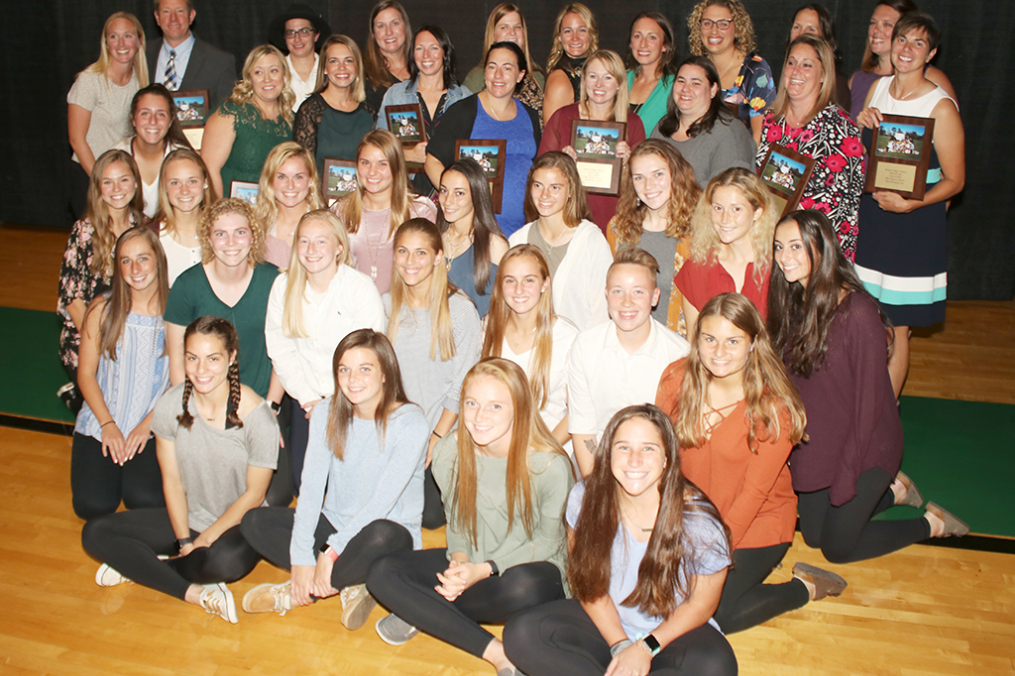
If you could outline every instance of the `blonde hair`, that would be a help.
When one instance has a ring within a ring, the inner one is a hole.
[[[620,195],[615,216],[609,224],[620,245],[630,246],[639,242],[643,231],[643,224],[649,208],[640,200],[634,187],[632,165],[634,159],[647,155],[655,155],[663,159],[670,173],[670,197],[667,203],[667,224],[665,235],[672,238],[684,238],[689,235],[691,218],[702,192],[695,179],[692,167],[670,143],[659,139],[648,139],[635,147],[622,169]]]
[[[746,55],[756,52],[756,37],[752,21],[744,6],[740,0],[703,0],[696,5],[688,16],[687,21],[689,32],[689,47],[692,54],[700,56],[709,56],[701,37],[701,22],[704,11],[711,6],[719,6],[728,9],[733,17],[734,37],[734,48]]]
[[[248,221],[252,236],[251,248],[248,257],[248,262],[251,268],[264,261],[265,241],[265,234],[263,226],[256,220],[253,209],[247,202],[236,198],[221,198],[203,212],[199,225],[198,234],[202,249],[202,263],[210,263],[215,257],[211,241],[211,231],[214,224],[220,217],[230,214],[240,215]]]
[[[392,176],[392,187],[389,236],[394,233],[398,226],[409,219],[411,203],[416,194],[409,187],[407,170],[401,144],[390,131],[383,129],[375,129],[365,134],[358,145],[356,153],[357,164],[361,154],[367,146],[376,147],[386,156]],[[356,189],[341,198],[331,208],[342,220],[349,233],[357,233],[362,217],[364,184],[357,170],[357,182]]]
[[[496,26],[507,14],[514,13],[519,14],[525,42],[520,46],[524,54],[530,72],[542,72],[542,67],[535,63],[530,56],[529,42],[527,24],[520,7],[512,3],[501,3],[492,10],[487,21],[485,32],[483,51],[484,56],[488,54],[491,46],[498,41],[496,37]],[[478,65],[481,69],[485,67],[485,59]],[[541,88],[533,76],[537,88]]]
[[[128,205],[128,221],[132,225],[144,224],[142,182],[136,162],[130,154],[122,150],[111,149],[102,154],[95,162],[90,176],[85,217],[93,228],[92,243],[93,257],[89,267],[92,273],[105,279],[111,278],[114,267],[113,254],[117,239],[113,229],[112,217],[101,195],[102,176],[107,167],[117,162],[121,162],[128,168],[135,182],[135,193]]]
[[[207,167],[198,152],[189,148],[179,148],[170,152],[165,158],[161,166],[159,174],[158,197],[158,210],[151,222],[161,223],[161,233],[170,234],[176,233],[175,210],[169,201],[167,187],[166,175],[167,167],[174,161],[191,161],[197,165],[201,173],[204,184],[201,203],[197,207],[199,217],[215,200],[215,194],[214,189],[209,180]]]
[[[304,302],[306,298],[307,272],[299,260],[298,245],[300,235],[305,225],[315,222],[324,222],[330,229],[330,234],[334,236],[340,248],[336,261],[338,265],[350,265],[349,241],[347,233],[339,218],[326,209],[318,208],[302,216],[294,232],[287,277],[282,320],[283,334],[290,338],[299,338],[308,337],[303,316]]]
[[[533,498],[531,489],[529,455],[534,452],[559,454],[566,459],[566,454],[545,424],[531,397],[524,372],[516,363],[500,358],[486,358],[477,363],[464,378],[461,394],[462,399],[473,381],[481,377],[493,377],[508,389],[512,403],[513,417],[506,472],[506,498],[508,514],[508,531],[513,529],[516,511],[528,537],[532,537],[534,522]],[[453,494],[444,498],[450,505],[449,526],[460,533],[467,534],[475,546],[477,542],[477,496],[478,486],[476,464],[477,446],[463,423],[457,431],[458,457],[454,467]]]
[[[796,45],[806,45],[814,50],[818,58],[822,71],[822,83],[814,106],[800,124],[804,126],[812,120],[834,100],[836,91],[835,57],[831,46],[826,40],[810,34],[801,34],[792,42],[787,50],[781,73],[785,73],[788,66],[790,54]],[[789,99],[786,87],[780,83],[777,96],[772,106],[771,111],[774,120],[779,120],[784,117],[789,107]]]
[[[428,280],[428,313],[431,324],[431,337],[429,359],[435,360],[439,351],[441,361],[446,361],[455,356],[454,336],[448,298],[459,290],[447,279],[447,265],[437,264]],[[413,218],[401,224],[396,231],[394,237],[394,245],[396,249],[400,240],[409,234],[418,234],[427,240],[427,246],[436,254],[442,253],[442,237],[436,225],[423,218]],[[397,271],[392,276],[390,291],[391,307],[387,330],[387,338],[395,345],[401,319],[401,310],[406,292],[406,285]]]
[[[366,99],[363,55],[355,41],[347,36],[339,34],[333,34],[326,39],[320,50],[320,57],[314,92],[321,93],[326,89],[329,83],[326,71],[327,67],[327,52],[332,46],[341,45],[348,48],[353,58],[356,70],[356,78],[352,85],[352,98],[358,102],[362,102]]]
[[[503,285],[506,265],[511,260],[522,257],[532,257],[539,269],[542,282],[551,278],[548,262],[538,247],[525,243],[511,248],[503,256],[498,267],[487,316],[481,355],[485,358],[501,356],[504,339],[509,318],[513,311],[504,300]],[[553,329],[556,318],[554,311],[551,288],[540,294],[536,309],[536,329],[530,363],[531,376],[528,381],[534,401],[538,402],[540,411],[548,402],[553,339]]]
[[[547,64],[547,72],[552,71],[566,53],[560,38],[564,18],[569,14],[576,14],[583,20],[587,27],[590,43],[586,54],[590,54],[598,50],[599,46],[598,40],[599,36],[593,13],[587,6],[581,3],[571,3],[564,6],[559,12],[554,23],[553,42]]]
[[[275,46],[268,44],[263,44],[253,48],[246,58],[243,67],[241,80],[237,82],[228,100],[239,106],[243,106],[254,99],[254,91],[251,74],[256,63],[262,58],[269,55],[273,55],[278,58],[283,72],[283,89],[278,99],[278,103],[283,120],[288,124],[292,124],[294,116],[292,109],[295,99],[295,95],[290,85],[290,72],[284,55]],[[264,117],[259,108],[257,108],[259,116]]]
[[[582,67],[579,99],[581,112],[588,117],[588,104],[589,98],[586,81],[590,64],[595,60],[601,61],[607,72],[617,80],[618,87],[611,118],[614,121],[626,122],[629,111],[629,96],[626,71],[622,58],[615,52],[611,50],[596,50],[589,55]]]
[[[310,210],[322,209],[324,205],[321,195],[321,188],[314,159],[304,147],[293,141],[286,141],[275,146],[269,153],[262,168],[255,210],[256,220],[265,227],[266,234],[274,234],[278,209],[275,196],[274,177],[284,163],[292,158],[303,159],[309,178],[309,190],[306,202]]]
[[[113,22],[119,19],[126,19],[132,23],[138,40],[139,46],[138,50],[131,62],[132,71],[137,75],[139,88],[147,87],[149,83],[149,77],[146,50],[146,40],[144,30],[136,16],[129,12],[119,11],[109,16],[104,24],[100,41],[100,56],[98,60],[87,67],[83,72],[96,73],[105,76],[107,86],[109,85],[108,72],[111,59],[107,43],[107,38]]]
[[[762,209],[763,213],[753,224],[749,233],[754,255],[753,261],[756,281],[760,282],[764,272],[771,266],[774,232],[780,213],[771,195],[754,171],[736,167],[724,171],[709,181],[699,200],[691,221],[691,255],[695,262],[706,263],[722,245],[711,218],[713,196],[718,188],[728,186],[737,188],[744,196],[754,210]]]

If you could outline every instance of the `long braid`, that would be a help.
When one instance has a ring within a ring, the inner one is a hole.
[[[233,361],[228,370],[229,392],[229,396],[226,419],[227,424],[235,428],[242,428],[243,424],[238,414],[241,396],[241,386],[239,372],[238,359]]]
[[[182,400],[182,412],[176,417],[180,425],[189,430],[194,422],[194,418],[190,412],[188,406],[189,401],[193,388],[191,381],[188,378],[185,383]]]

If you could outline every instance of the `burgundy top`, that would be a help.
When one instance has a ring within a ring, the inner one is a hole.
[[[857,479],[862,472],[879,466],[894,477],[899,470],[903,448],[903,431],[887,365],[887,343],[886,332],[874,302],[863,294],[851,293],[839,305],[828,332],[828,347],[825,360],[807,379],[789,372],[806,408],[808,441],[801,443],[789,457],[794,489],[798,492],[810,492],[830,488],[830,501],[833,506],[840,506],[855,497]]]
[[[537,153],[537,157],[547,152],[560,150],[570,144],[572,119],[580,119],[579,103],[573,103],[557,110],[546,124]],[[609,223],[615,214],[619,197],[615,196],[588,194],[587,201],[592,213],[592,220],[605,235]],[[640,143],[646,139],[646,135],[643,123],[637,114],[628,112],[627,120],[626,141],[632,150]]]
[[[887,76],[859,69],[853,75],[853,80],[851,89],[850,116],[855,122],[858,115],[863,109],[863,105],[870,89],[878,79]]]
[[[708,263],[701,263],[691,260],[684,263],[673,282],[682,294],[699,312],[712,297],[724,293],[737,291],[733,278],[713,256]],[[754,263],[749,263],[746,269],[743,287],[739,292],[753,302],[763,318],[767,319],[767,301],[771,270],[767,265],[762,274],[760,284],[756,282]]]

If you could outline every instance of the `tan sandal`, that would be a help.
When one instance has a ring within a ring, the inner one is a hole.
[[[897,504],[918,508],[923,507],[925,500],[920,491],[910,477],[900,470],[897,474],[896,479],[906,488],[906,499]]]
[[[963,536],[969,533],[970,529],[968,525],[960,519],[935,503],[931,502],[926,505],[926,511],[936,516],[944,522],[944,530],[942,534],[936,537],[944,537]]]
[[[797,561],[793,568],[793,576],[814,586],[815,590],[812,601],[817,601],[829,596],[839,597],[848,585],[847,581],[839,575],[812,565]]]

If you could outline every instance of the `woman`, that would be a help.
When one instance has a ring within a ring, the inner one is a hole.
[[[457,83],[456,74],[457,61],[454,48],[448,35],[439,26],[427,25],[417,31],[413,40],[413,57],[409,65],[410,76],[408,80],[392,85],[384,95],[377,121],[377,129],[389,129],[386,108],[390,106],[421,103],[423,118],[421,122],[424,126],[427,139],[432,138],[435,129],[447,108],[470,95],[470,91]],[[422,142],[403,150],[406,160],[418,165],[425,163],[427,142]],[[434,186],[422,170],[413,174],[412,185],[421,195],[428,196],[434,192]]]
[[[400,143],[390,131],[374,130],[366,133],[360,142],[355,153],[357,182],[356,189],[341,198],[331,206],[331,211],[336,214],[349,234],[350,248],[355,268],[369,276],[382,295],[390,289],[394,273],[392,267],[393,235],[397,227],[410,218],[424,218],[432,222],[436,220],[436,210],[432,202],[411,190],[408,185],[406,166]]]
[[[562,152],[553,151],[538,157],[528,175],[524,206],[526,217],[534,219],[509,237],[509,245],[531,244],[537,247],[547,259],[552,279],[553,302],[556,310],[582,330],[609,319],[605,294],[606,274],[613,260],[609,245],[599,228],[589,220],[590,214],[574,160]]]
[[[660,300],[652,312],[653,318],[684,337],[687,333],[682,310],[683,298],[673,279],[690,255],[690,222],[701,193],[690,165],[667,142],[651,139],[641,144],[634,151],[621,177],[621,192],[617,214],[611,221],[607,233],[607,239],[613,252],[625,247],[639,247],[650,253],[660,264],[657,276],[657,286],[661,291]],[[665,263],[672,260],[672,268]]]
[[[775,235],[775,261],[770,298],[769,331],[806,408],[808,441],[798,446],[790,456],[793,489],[798,493],[799,526],[807,546],[819,548],[831,563],[849,563],[884,555],[926,538],[968,534],[969,526],[931,502],[921,519],[871,521],[872,517],[898,503],[920,508],[924,500],[912,482],[898,472],[903,450],[903,432],[886,362],[890,341],[889,322],[838,248],[830,222],[820,211],[794,211],[781,220]]]
[[[549,121],[560,107],[580,101],[580,86],[581,70],[588,55],[598,50],[598,31],[594,17],[590,9],[582,3],[571,3],[564,6],[558,13],[554,25],[553,42],[547,64],[547,77],[543,103],[542,120]]]
[[[114,147],[129,152],[138,165],[145,208],[144,213],[148,219],[153,218],[158,208],[159,180],[161,168],[165,158],[172,150],[191,147],[176,116],[176,106],[171,94],[162,84],[154,83],[138,91],[131,102],[130,119],[134,134],[120,140]]]
[[[293,121],[292,107],[295,95],[289,85],[289,71],[282,53],[271,44],[256,46],[247,56],[242,71],[242,79],[236,84],[230,97],[221,104],[207,120],[202,140],[201,155],[207,166],[216,195],[226,196],[231,194],[231,185],[234,181],[257,182],[266,158],[272,148],[292,137]]]
[[[708,57],[691,55],[680,64],[672,93],[667,102],[667,112],[651,134],[651,138],[667,140],[692,167],[698,186],[702,189],[718,174],[732,167],[753,168],[756,151],[756,144],[745,126],[741,125],[721,100],[719,74]]]
[[[567,425],[567,355],[579,331],[572,322],[554,313],[549,267],[541,251],[531,244],[521,244],[509,250],[502,260],[493,289],[490,312],[485,319],[482,358],[503,357],[521,366],[528,380],[533,399],[545,424],[560,445],[567,447],[570,440]]]
[[[68,136],[73,153],[72,160],[78,164],[83,172],[72,172],[72,206],[74,215],[79,218],[85,218],[85,198],[88,188],[88,180],[97,158],[131,132],[129,112],[131,99],[139,89],[149,84],[144,31],[136,16],[127,12],[116,12],[107,19],[103,27],[99,59],[77,75],[67,96],[68,110]]]
[[[240,533],[240,522],[246,512],[262,505],[278,458],[278,426],[268,406],[252,389],[240,384],[237,359],[239,347],[236,333],[229,321],[216,317],[202,317],[187,327],[185,339],[187,357],[186,382],[170,388],[156,404],[152,424],[163,481],[166,507],[115,513],[88,522],[82,531],[82,543],[88,554],[103,562],[95,575],[96,584],[106,587],[131,581],[198,606],[234,624],[238,621],[233,595],[225,583],[241,579],[253,570],[260,558]]]
[[[675,67],[676,51],[673,28],[668,18],[660,12],[648,11],[637,14],[629,27],[630,40],[626,57],[629,100],[632,112],[637,114],[643,124],[643,129],[651,131],[666,112],[667,104],[677,71]]]
[[[838,106],[844,110],[849,110],[851,98],[848,79],[841,70],[842,57],[835,34],[834,21],[830,12],[825,6],[819,3],[809,3],[796,11],[786,45],[787,56],[793,41],[802,34],[810,34],[826,41],[832,50],[835,62],[835,94],[833,99]]]
[[[286,446],[292,458],[292,469],[295,488],[299,492],[308,440],[309,421],[313,410],[323,399],[334,395],[332,378],[327,378],[336,346],[351,332],[362,328],[383,329],[384,318],[380,295],[370,279],[351,266],[347,233],[335,215],[323,208],[304,214],[296,228],[290,263],[274,281],[269,295],[264,328],[266,345],[273,369],[291,401],[289,434]]]
[[[471,158],[463,158],[453,163],[443,172],[440,182],[437,225],[442,235],[442,245],[449,280],[474,302],[481,318],[487,314],[498,265],[509,247],[495,219],[488,182],[480,166]]]
[[[425,451],[429,429],[421,410],[407,400],[394,351],[384,335],[365,327],[345,335],[334,352],[332,395],[320,401],[323,405],[312,419],[303,487],[296,510],[283,506],[254,509],[243,518],[241,532],[256,550],[275,565],[290,571],[290,580],[281,584],[266,583],[253,587],[243,598],[243,608],[247,613],[274,612],[284,613],[339,593],[343,608],[341,623],[351,631],[363,626],[376,603],[366,590],[366,577],[374,561],[386,555],[420,548]]]
[[[577,161],[576,149],[571,146],[572,120],[618,121],[626,123],[625,138],[617,141],[615,155],[625,163],[630,156],[631,150],[645,139],[645,130],[640,117],[629,110],[626,88],[624,84],[624,65],[618,54],[608,50],[598,50],[590,54],[582,68],[579,102],[560,107],[547,122],[537,155],[552,151],[563,151]],[[617,197],[605,195],[588,195],[588,204],[592,214],[592,220],[604,232],[617,207]]]
[[[859,113],[864,109],[868,94],[874,83],[880,79],[895,74],[891,56],[894,26],[904,14],[917,10],[916,4],[911,0],[880,0],[875,7],[870,20],[861,68],[850,75],[849,84],[851,95],[850,117],[854,120],[858,120]],[[924,72],[926,78],[942,87],[949,96],[957,103],[957,95],[948,77],[940,69],[925,63]]]
[[[368,588],[393,614],[377,622],[378,635],[389,644],[401,645],[421,630],[489,662],[503,675],[517,673],[504,653],[504,644],[479,624],[503,623],[522,610],[565,597],[563,508],[573,480],[568,458],[547,430],[531,397],[524,373],[518,365],[503,359],[487,359],[472,367],[462,387],[463,425],[435,448],[433,468],[446,500],[447,547],[393,555],[379,561],[369,573]]]
[[[440,232],[434,224],[422,218],[413,218],[399,226],[394,237],[394,269],[391,291],[382,296],[387,322],[386,334],[393,345],[403,372],[406,390],[410,400],[422,406],[431,430],[427,455],[429,465],[434,445],[451,431],[459,417],[461,385],[469,368],[479,359],[481,341],[479,316],[473,303],[453,285],[448,282]],[[425,528],[435,528],[443,525],[443,515],[437,487],[428,466],[423,524]]]
[[[723,172],[709,182],[699,200],[691,221],[691,260],[683,264],[673,283],[683,295],[682,306],[688,335],[694,335],[697,316],[708,300],[721,293],[734,292],[741,293],[753,302],[763,317],[767,316],[767,301],[771,267],[772,234],[779,215],[773,198],[758,176],[749,170],[734,168]]]
[[[319,175],[324,176],[323,164],[326,158],[351,160],[356,158],[356,150],[362,138],[374,127],[376,107],[367,102],[362,57],[358,47],[352,39],[343,35],[333,35],[324,40],[316,90],[301,106],[295,118],[293,129],[293,139],[313,155]]]
[[[365,74],[368,81],[367,92],[368,101],[372,110],[378,110],[385,92],[390,85],[409,79],[410,75],[409,69],[412,58],[412,46],[408,38],[412,33],[408,15],[404,7],[396,0],[380,0],[373,8],[370,14],[365,61]]]
[[[288,269],[297,223],[310,211],[325,208],[321,196],[321,188],[313,158],[308,151],[296,142],[286,141],[274,147],[268,155],[260,174],[259,188],[255,210],[255,219],[266,231],[264,260],[281,269]]]
[[[701,0],[687,18],[691,54],[709,57],[719,74],[721,100],[728,105],[749,128],[756,144],[760,142],[763,117],[776,98],[776,86],[770,66],[756,51],[756,40],[753,24],[741,0]]]
[[[546,76],[541,67],[531,58],[528,43],[527,25],[518,5],[511,3],[501,3],[492,10],[487,20],[483,51],[484,55],[494,43],[504,41],[516,43],[522,50],[530,70],[525,73],[519,89],[515,94],[516,98],[536,112],[542,125],[545,119],[543,115],[543,99]],[[463,83],[466,90],[477,93],[485,88],[485,61],[470,70]]]
[[[796,518],[796,501],[787,460],[793,447],[805,437],[806,415],[801,400],[769,342],[763,319],[751,302],[741,295],[728,293],[713,297],[702,310],[688,357],[670,365],[661,377],[656,402],[672,419],[680,447],[682,472],[712,500],[731,532],[733,568],[727,576],[715,619],[725,634],[741,631],[829,595],[838,596],[847,584],[835,574],[803,564],[795,565],[793,581],[769,585],[761,584],[780,563],[793,542]]]
[[[860,217],[867,232],[857,243],[856,270],[868,291],[883,304],[886,313],[894,325],[894,344],[888,364],[896,397],[901,395],[909,369],[909,328],[915,326],[930,326],[944,322],[948,260],[948,238],[946,217],[948,201],[965,188],[965,133],[956,102],[940,87],[926,77],[926,65],[934,55],[940,36],[933,19],[922,12],[913,12],[900,19],[893,34],[892,58],[896,74],[875,84],[857,121],[864,129],[864,139],[867,144],[886,114],[930,118],[935,119],[927,178],[927,191],[922,200],[906,199],[895,193],[879,189],[861,198]]]
[[[72,383],[76,382],[81,329],[87,308],[97,296],[108,289],[115,268],[113,255],[116,241],[126,230],[143,223],[143,201],[139,187],[140,177],[136,164],[129,154],[120,150],[110,150],[103,153],[94,163],[88,189],[87,207],[82,219],[76,222],[71,231],[61,265],[58,294],[57,312],[62,320],[59,349],[61,361]]]
[[[157,225],[167,262],[168,282],[171,287],[181,272],[202,262],[202,250],[199,232],[201,217],[215,200],[208,176],[206,165],[197,152],[189,148],[180,148],[169,153],[162,164],[158,185],[158,201],[159,209],[152,221]]]
[[[827,215],[836,228],[844,254],[850,260],[854,259],[858,229],[858,209],[865,176],[865,155],[859,128],[834,101],[835,89],[834,53],[828,43],[812,35],[804,34],[792,41],[782,72],[782,85],[774,104],[764,119],[764,128],[756,157],[756,167],[761,172],[772,144],[778,144],[815,160],[812,172],[800,199],[800,208],[819,210]]]
[[[738,666],[732,649],[711,618],[718,604],[730,558],[729,537],[714,505],[681,472],[677,440],[665,413],[650,404],[624,408],[614,416],[605,430],[593,474],[572,488],[566,511],[569,551],[568,581],[574,598],[545,605],[512,618],[503,634],[508,656],[523,672],[579,675],[668,673],[736,675]]]
[[[150,439],[152,410],[169,383],[164,330],[161,317],[168,292],[165,257],[153,231],[144,227],[128,229],[117,241],[111,292],[95,299],[86,315],[79,362],[78,385],[85,400],[75,424],[71,463],[72,500],[75,513],[86,520],[116,511],[122,498],[127,509],[164,506],[154,441]]]

